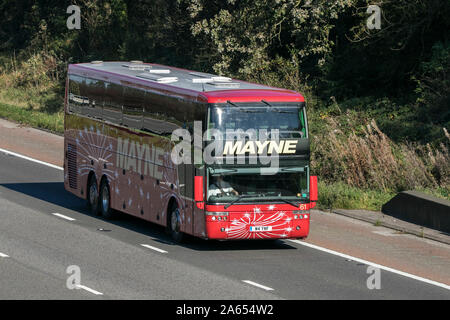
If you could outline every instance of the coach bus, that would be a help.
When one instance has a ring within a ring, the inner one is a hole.
[[[64,173],[64,188],[77,196],[85,199],[92,214],[100,214],[110,219],[120,211],[164,226],[175,241],[181,241],[186,234],[207,239],[273,239],[306,238],[309,232],[310,212],[317,200],[317,177],[310,176],[309,161],[310,156],[308,126],[304,97],[297,92],[237,80],[205,73],[137,61],[125,62],[94,62],[69,65],[66,86],[64,146],[65,150]],[[189,162],[174,161],[173,153],[183,140],[195,153],[207,149],[208,139],[202,139],[205,132],[246,132],[251,129],[257,131],[256,137],[240,140],[223,136],[223,149],[211,153],[214,161],[197,160]],[[186,138],[174,139],[173,133],[178,131],[195,136],[192,140]],[[264,160],[276,158],[276,167]],[[268,133],[265,140],[257,133],[261,131]],[[275,128],[276,138],[270,137]],[[196,142],[195,135],[200,136],[200,142]]]

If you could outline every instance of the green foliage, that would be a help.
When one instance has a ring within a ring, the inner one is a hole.
[[[211,45],[218,49],[214,57],[214,68],[216,72],[227,74],[235,74],[245,78],[273,70],[279,64],[281,59],[291,62],[297,70],[313,71],[324,65],[326,59],[331,52],[334,43],[330,38],[330,31],[333,27],[333,22],[344,9],[351,5],[355,1],[337,0],[332,2],[321,0],[306,1],[290,0],[213,1],[213,12],[210,6],[212,1],[191,0],[191,15],[196,21],[192,28],[193,34],[206,36],[209,40]]]
[[[419,95],[417,102],[419,106],[419,114],[426,122],[438,124],[445,128],[450,128],[450,42],[444,43],[439,42],[432,47],[433,53],[430,61],[423,62],[420,67],[420,73],[415,78],[417,85],[415,92]]]
[[[323,209],[353,209],[355,208],[369,210],[380,211],[382,205],[390,200],[396,193],[390,192],[386,192],[375,190],[364,189],[353,187],[341,182],[327,184],[323,182],[319,182],[318,188],[319,192],[318,208]]]
[[[410,93],[415,86],[410,77],[416,73],[421,63],[431,58],[433,44],[449,40],[450,21],[448,17],[450,13],[450,0],[406,0],[374,2],[370,0],[359,0],[356,5],[339,17],[339,27],[334,29],[334,36],[337,44],[334,48],[332,63],[327,66],[328,74],[320,89],[328,95],[334,95],[340,99],[355,96],[376,95],[404,97],[409,95],[404,92]],[[379,4],[382,10],[381,30],[368,30],[366,26],[366,9],[369,4]]]

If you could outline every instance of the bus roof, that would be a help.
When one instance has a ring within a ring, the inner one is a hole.
[[[295,91],[267,86],[219,76],[212,74],[193,71],[156,64],[137,62],[107,62],[95,61],[90,63],[82,63],[69,65],[69,73],[87,76],[95,77],[114,82],[123,81],[134,83],[150,88],[163,94],[170,95],[181,96],[190,100],[210,103],[241,102],[258,102],[262,100],[269,102],[304,102],[304,97]]]

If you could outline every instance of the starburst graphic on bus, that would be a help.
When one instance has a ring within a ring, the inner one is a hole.
[[[256,213],[256,211],[260,211],[258,207],[254,214],[247,213],[239,219],[234,219],[227,230],[228,238],[233,239],[266,239],[275,237],[279,237],[283,238],[287,237],[289,233],[292,229],[289,225],[289,220],[286,219],[286,214],[284,211],[280,211],[268,214]],[[261,228],[268,227],[268,231],[256,232],[251,231],[252,226],[253,227]]]
[[[97,130],[92,126],[88,129],[86,126],[83,131],[79,131],[78,137],[76,138],[77,150],[77,154],[82,160],[82,164],[78,167],[78,172],[81,176],[88,175],[92,169],[91,161],[94,159],[100,159],[107,167],[112,165],[113,147],[111,143],[108,143],[106,135],[103,135],[97,128]],[[103,169],[103,173],[107,176],[110,181],[115,180],[115,174],[113,170]]]

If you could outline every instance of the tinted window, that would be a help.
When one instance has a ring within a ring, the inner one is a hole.
[[[145,91],[138,89],[126,87],[124,88],[123,103],[123,124],[131,128],[142,129],[143,125],[143,107],[144,101]]]
[[[88,115],[89,105],[90,104],[89,99],[89,92],[88,87],[86,82],[86,78],[82,77],[80,77],[81,80],[79,84],[80,93],[80,97],[82,97],[82,104],[81,102],[79,113],[84,115]]]
[[[279,130],[280,137],[291,138],[295,138],[306,137],[305,127],[302,109],[298,106],[232,106],[226,105],[224,106],[217,106],[210,109],[210,117],[208,127],[218,129],[224,133],[228,130],[233,131],[240,129],[244,131],[251,129],[257,130],[264,129],[268,132],[272,130]]]
[[[83,104],[86,103],[87,105],[87,97],[82,96],[81,93],[81,87],[83,84],[83,80],[81,77],[73,75],[69,75],[69,79],[68,100],[68,111],[71,113],[76,113],[81,114],[83,109]]]
[[[103,119],[110,122],[117,124],[122,124],[122,93],[123,89],[122,86],[112,83],[105,82],[104,106],[103,109]]]
[[[180,116],[176,117],[176,106],[174,102],[178,102],[178,100],[173,99],[147,92],[144,101],[144,115],[143,126],[145,130],[162,135],[170,135],[174,130],[183,126],[183,120],[180,120]],[[170,99],[172,102],[168,103]]]
[[[103,102],[105,90],[105,86],[103,81],[94,79],[86,78],[87,95],[89,98],[89,108],[87,108],[87,115],[91,117],[101,119],[103,111]]]

